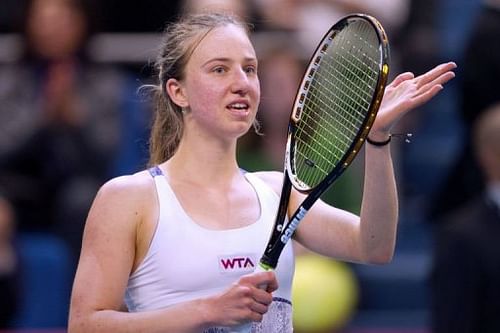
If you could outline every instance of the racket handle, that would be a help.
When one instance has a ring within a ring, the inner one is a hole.
[[[268,271],[260,264],[259,263],[254,271],[254,273],[259,273]],[[261,289],[263,290],[267,289],[267,284],[262,284],[258,286],[260,290]]]
[[[229,328],[227,333],[251,333],[252,326],[253,322],[249,322],[249,323],[244,324]],[[254,271],[254,273],[258,273],[264,272],[268,271],[264,268],[263,268],[259,263]],[[259,288],[264,290],[268,288],[266,284],[262,284],[258,286]]]

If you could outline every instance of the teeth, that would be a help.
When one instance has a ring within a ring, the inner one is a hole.
[[[243,103],[234,103],[236,104],[231,104],[230,106],[231,108],[240,109],[246,109],[247,107],[247,105]]]

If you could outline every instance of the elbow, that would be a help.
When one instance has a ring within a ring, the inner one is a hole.
[[[386,248],[371,249],[373,250],[366,251],[364,256],[363,257],[363,262],[367,264],[376,265],[385,265],[391,263],[392,260],[394,256],[394,248],[392,247],[384,247]]]
[[[82,333],[86,331],[83,328],[83,322],[73,318],[72,319],[71,315],[68,321],[68,328],[67,332],[70,333]]]
[[[80,332],[76,329],[75,328],[75,327],[70,324],[68,324],[68,328],[67,332],[70,333],[78,333]]]
[[[368,264],[381,265],[389,264],[393,259],[395,251],[396,241],[396,236],[394,231],[394,235],[387,233],[381,235],[373,234],[365,235],[360,242],[361,250],[362,257],[364,262]]]
[[[74,320],[69,320],[68,324],[68,328],[67,332],[70,333],[79,333],[83,332],[83,331],[79,329],[80,325],[77,325]]]
[[[391,263],[391,262],[393,258],[393,253],[383,253],[376,255],[372,255],[368,258],[367,262],[368,264],[377,265],[385,265]]]
[[[78,320],[70,319],[68,322],[68,326],[67,333],[79,333],[96,332],[96,329],[91,327],[88,322],[87,322],[83,320]]]
[[[68,328],[67,333],[83,333],[91,331],[88,326],[88,321],[84,313],[70,309],[70,312],[68,322]]]

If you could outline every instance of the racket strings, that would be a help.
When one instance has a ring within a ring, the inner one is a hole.
[[[306,108],[312,113],[307,114],[306,112],[306,117],[310,118],[314,115],[318,116],[317,110],[319,110],[332,107],[332,105],[339,108],[348,108],[355,113],[359,111],[355,106],[357,105],[347,104],[343,103],[337,99],[329,99],[331,103],[327,104],[324,100],[319,100],[319,102],[312,101]],[[361,125],[363,119],[356,117],[349,113],[338,114],[338,117],[336,117],[332,114],[328,112],[324,112],[323,114],[327,119],[322,118],[329,124],[332,124],[332,126],[339,122],[342,124],[352,124],[357,126]],[[340,132],[347,140],[352,139],[352,136],[357,134],[353,127],[345,127],[346,132]],[[321,126],[321,122],[317,125]],[[311,121],[315,121],[312,118]]]
[[[371,27],[365,27],[361,26],[345,29],[338,33],[324,55],[312,78],[309,90],[305,99],[300,121],[296,130],[295,166],[297,178],[310,187],[314,187],[329,173],[333,170],[349,150],[363,123],[371,105],[373,93],[377,84],[379,65],[380,51],[372,45],[378,45],[378,40],[372,40],[378,37],[371,32]]]
[[[318,153],[322,157],[321,161],[327,161],[340,160],[344,151],[349,147],[350,143],[348,142],[356,133],[346,127],[346,131],[351,131],[352,136],[347,135],[345,131],[333,131],[325,126],[329,125],[333,127],[338,120],[329,114],[325,114],[329,119],[322,119],[326,121],[319,122],[317,117],[312,117],[318,113],[314,111],[319,108],[312,106],[320,106],[317,104],[312,103],[304,107],[308,109],[304,114],[305,120],[302,127],[300,129],[302,135],[298,135],[298,143],[310,145],[310,143],[314,140],[315,144],[308,148]],[[327,142],[333,137],[340,146],[333,146]],[[328,173],[330,170],[331,163],[327,163],[323,169],[324,173]],[[320,127],[322,130],[318,131],[316,130]],[[333,159],[329,156],[329,155],[333,155]],[[322,149],[314,148],[316,146]],[[349,122],[346,118],[345,122]],[[303,150],[299,149],[299,153]]]

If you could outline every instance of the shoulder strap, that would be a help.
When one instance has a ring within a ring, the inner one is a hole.
[[[163,173],[159,167],[159,166],[156,165],[156,166],[149,168],[148,171],[153,178],[157,176],[162,176],[163,174]]]

